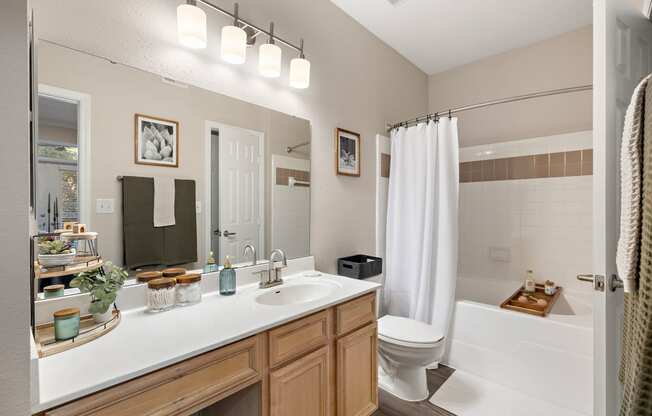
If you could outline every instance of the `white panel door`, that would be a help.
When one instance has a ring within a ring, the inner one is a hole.
[[[605,277],[607,288],[603,291],[594,291],[594,416],[613,416],[618,414],[621,396],[621,388],[617,377],[621,347],[623,308],[623,294],[621,289],[612,292],[609,287],[609,281],[616,273],[615,257],[618,234],[620,192],[619,179],[620,146],[625,112],[633,91],[639,80],[650,72],[650,62],[652,39],[652,25],[641,13],[642,0],[594,0],[594,112],[594,163],[593,274]]]
[[[262,133],[255,132],[237,128],[224,126],[219,129],[219,216],[220,263],[228,255],[233,263],[243,262],[242,253],[245,245],[251,244],[260,251],[261,204],[261,192],[260,163],[262,163],[260,138]]]

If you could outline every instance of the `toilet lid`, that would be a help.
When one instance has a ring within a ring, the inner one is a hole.
[[[428,324],[411,319],[396,316],[386,315],[378,320],[378,333],[380,338],[390,342],[394,340],[400,343],[404,343],[420,345],[430,345],[435,344],[443,339],[443,335],[432,326]]]

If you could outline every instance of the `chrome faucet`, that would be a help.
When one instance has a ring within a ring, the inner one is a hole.
[[[263,269],[255,274],[260,274],[260,281],[259,288],[267,288],[280,285],[284,282],[280,276],[280,272],[283,268],[287,267],[287,259],[285,254],[283,250],[279,249],[274,249],[270,254],[268,268],[267,270]],[[282,267],[275,267],[275,259],[279,254],[281,257]]]
[[[243,257],[246,257],[248,252],[251,251],[252,255],[252,266],[258,265],[257,264],[257,256],[255,247],[251,244],[248,244],[244,246],[243,253]]]

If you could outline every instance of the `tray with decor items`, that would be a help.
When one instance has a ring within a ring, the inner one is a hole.
[[[520,288],[512,295],[500,305],[500,308],[513,310],[519,312],[535,315],[543,317],[547,316],[558,299],[562,291],[562,287],[557,286],[554,295],[549,295],[545,293],[544,285],[537,284],[535,287],[535,292],[526,292],[523,287]]]
[[[80,322],[79,335],[71,339],[67,340],[57,341],[54,334],[54,323],[51,322],[35,326],[35,342],[39,358],[45,357],[65,351],[74,348],[92,341],[106,334],[114,329],[121,322],[121,312],[117,309],[113,309],[112,314],[114,315],[108,321],[100,324],[96,323],[92,315],[86,315],[81,317]]]
[[[100,268],[105,264],[102,258],[98,256],[77,256],[71,264],[61,266],[45,267],[36,262],[35,261],[34,273],[36,279],[41,279],[66,276]]]

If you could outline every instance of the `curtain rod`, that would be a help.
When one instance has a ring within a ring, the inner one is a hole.
[[[552,90],[541,91],[533,93],[503,98],[445,110],[417,117],[413,119],[406,120],[401,122],[387,125],[387,131],[403,126],[406,127],[413,124],[417,124],[421,121],[426,121],[431,119],[435,120],[441,116],[449,116],[466,111],[483,108],[491,106],[549,96],[586,91],[593,90],[592,84]]]
[[[287,153],[291,153],[293,151],[297,148],[311,144],[310,143],[310,141],[306,141],[306,142],[301,143],[291,146],[286,147],[286,151]]]

